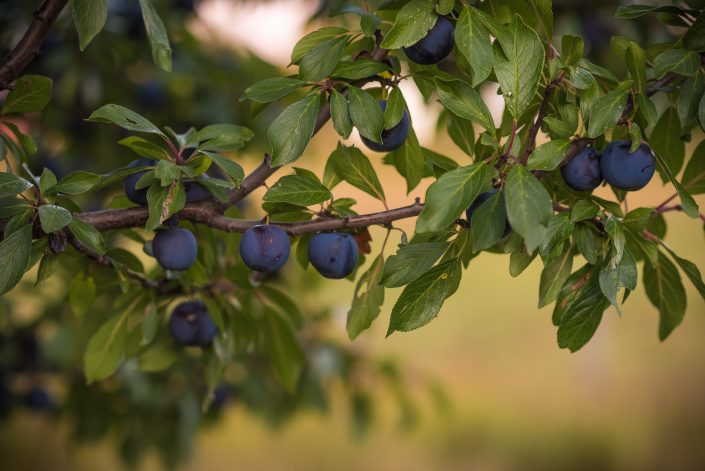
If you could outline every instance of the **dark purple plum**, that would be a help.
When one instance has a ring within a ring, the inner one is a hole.
[[[42,412],[51,411],[54,407],[54,402],[52,398],[46,390],[38,386],[35,386],[28,391],[24,398],[24,401],[27,407],[35,411]]]
[[[561,173],[567,185],[572,188],[578,191],[590,191],[598,187],[603,180],[602,172],[600,166],[600,154],[594,149],[589,147],[583,149],[570,159],[566,165],[561,168]]]
[[[182,271],[180,270],[186,270],[192,266],[196,259],[198,250],[196,238],[189,230],[177,227],[173,227],[161,231],[157,233],[152,242],[152,251],[160,266],[166,269]]]
[[[436,64],[445,58],[452,52],[454,45],[454,27],[450,20],[443,16],[439,16],[436,23],[423,38],[411,46],[403,48],[405,53],[410,60],[419,64],[426,65]]]
[[[216,326],[208,314],[205,304],[201,301],[190,301],[179,304],[172,313],[170,318],[169,325],[171,333],[176,342],[185,346],[203,346],[207,345],[211,342],[217,331]]]
[[[653,177],[656,167],[656,158],[652,150],[646,143],[642,143],[634,153],[630,152],[631,142],[624,140],[611,142],[604,150],[600,161],[602,174],[607,182],[614,187],[622,190],[633,191],[639,190],[645,187]]]
[[[273,225],[259,225],[248,228],[241,240],[239,248],[243,261],[250,269],[261,272],[268,273],[273,273],[280,269],[286,262],[290,253],[290,241],[286,232],[282,229]]]
[[[128,199],[134,203],[142,206],[147,205],[147,192],[148,188],[136,189],[135,187],[140,178],[147,173],[147,170],[127,175],[124,180],[124,190]],[[143,158],[131,162],[127,168],[147,167],[156,165],[157,161]]]
[[[358,258],[358,247],[354,237],[349,234],[333,232],[335,233],[321,233],[317,234],[310,239],[308,246],[308,254],[309,260],[319,273],[325,277],[333,279],[341,279],[351,274],[354,270],[357,264]]]
[[[360,137],[365,145],[372,150],[379,152],[389,152],[394,150],[403,145],[409,133],[411,125],[410,118],[408,111],[405,109],[401,121],[389,130],[384,130],[381,135],[381,143],[375,142],[363,136]],[[386,101],[383,100],[378,103],[384,112],[386,108]]]

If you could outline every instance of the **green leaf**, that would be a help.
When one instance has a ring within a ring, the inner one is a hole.
[[[275,373],[282,385],[290,392],[294,392],[298,383],[298,380],[302,370],[304,359],[303,353],[289,324],[280,316],[275,312],[269,309],[265,309],[265,321],[262,325],[267,348],[272,364]]]
[[[259,103],[268,103],[279,99],[306,85],[306,81],[288,77],[278,77],[276,78],[271,78],[260,81],[249,87],[245,91],[239,101],[250,100]]]
[[[380,283],[384,269],[384,259],[382,253],[375,258],[369,269],[360,278],[357,284],[351,307],[347,315],[347,319],[346,328],[350,339],[353,340],[363,331],[369,328],[373,321],[378,317],[382,305],[384,301],[384,294],[385,288]]]
[[[147,119],[133,111],[119,105],[111,104],[107,104],[92,113],[87,120],[89,121],[114,124],[128,130],[156,134],[166,139],[166,135]]]
[[[547,231],[543,239],[539,245],[539,252],[546,262],[556,255],[555,250],[561,243],[572,235],[574,228],[574,224],[571,220],[567,212],[561,212],[551,217],[547,227]]]
[[[436,89],[441,102],[449,111],[462,118],[479,123],[482,126],[493,135],[495,134],[495,128],[491,113],[478,93],[467,83],[461,80],[456,80],[448,81],[437,78],[435,80]]]
[[[187,140],[183,147],[194,143],[198,143],[198,149],[202,151],[206,150],[211,151],[231,151],[236,150],[242,147],[254,137],[254,133],[246,127],[242,126],[221,123],[207,126],[197,132],[192,134]]]
[[[395,255],[390,256],[387,260],[384,267],[384,273],[381,280],[382,284],[389,288],[401,287],[409,283],[419,277],[425,272],[429,270],[447,250],[450,245],[446,242],[426,242],[406,245],[400,248]]]
[[[76,238],[84,245],[93,251],[100,255],[106,254],[106,245],[101,233],[96,230],[92,225],[77,219],[73,219],[69,224],[69,229]]]
[[[488,31],[479,19],[474,8],[465,6],[462,10],[458,21],[455,28],[455,42],[458,49],[469,63],[472,71],[472,86],[474,87],[478,85],[488,78],[492,70],[492,49]]]
[[[665,248],[697,289],[701,296],[705,299],[705,282],[704,284],[699,268],[692,262],[682,258],[677,255],[669,248],[664,245]]]
[[[381,143],[381,134],[384,129],[384,121],[383,112],[378,102],[366,91],[351,85],[348,89],[349,95],[349,111],[352,122],[358,129],[361,135],[377,143]]]
[[[576,246],[587,262],[594,265],[598,263],[602,247],[602,239],[595,228],[591,223],[581,223],[575,225],[573,234]]]
[[[685,76],[694,76],[700,67],[700,57],[695,52],[683,49],[670,49],[657,56],[654,62],[654,73],[657,78],[663,77],[666,73],[673,72]]]
[[[449,113],[447,115],[448,122],[447,127],[448,133],[454,143],[469,156],[474,156],[475,136],[472,122]]]
[[[15,146],[10,139],[8,134],[4,139],[3,137],[3,133],[0,133],[0,145],[2,144],[2,140],[5,140],[5,144],[12,143],[8,146],[12,152],[21,154],[23,150],[26,156],[31,156],[37,153],[37,146],[32,137],[20,131],[19,127],[16,124],[9,121],[3,121],[3,124],[9,128],[16,138],[19,147],[18,148],[19,152],[14,151]],[[2,153],[4,148],[0,146],[0,154]],[[0,157],[1,161],[5,157]]]
[[[626,50],[625,57],[625,61],[630,75],[636,85],[636,89],[643,94],[646,90],[646,70],[645,65],[646,63],[645,54],[642,48],[631,40]]]
[[[295,327],[303,326],[304,322],[303,314],[301,312],[295,301],[287,294],[269,285],[262,285],[259,289],[266,295],[267,299],[279,312],[282,315],[289,318]]]
[[[413,128],[411,128],[407,137],[403,145],[389,153],[385,157],[384,162],[395,166],[400,175],[404,177],[407,183],[407,193],[411,192],[419,183],[421,179],[425,176],[428,169],[425,154],[419,143]]]
[[[327,40],[316,45],[304,55],[300,62],[299,77],[300,79],[311,82],[318,82],[329,76],[333,71],[340,60],[344,50],[348,43],[348,37],[344,36]]]
[[[201,153],[209,157],[213,162],[217,166],[221,169],[236,182],[239,184],[244,178],[244,171],[241,166],[224,156],[214,152],[204,151],[198,151]]]
[[[705,92],[705,81],[702,73],[698,73],[693,77],[689,78],[683,82],[680,88],[678,99],[677,108],[679,118],[683,127],[687,128],[691,122],[697,120],[698,106],[702,97]]]
[[[18,284],[27,269],[30,260],[32,245],[32,224],[27,224],[10,233],[6,233],[4,238],[0,243],[0,296],[6,293]]]
[[[86,274],[85,272],[81,272],[74,276],[69,284],[68,293],[68,301],[71,308],[75,315],[80,318],[86,313],[93,304],[96,296],[96,287],[94,279]]]
[[[542,170],[551,171],[557,168],[564,159],[572,142],[570,139],[554,139],[537,147],[530,156],[527,165],[530,170]]]
[[[654,104],[650,99],[643,95],[637,95],[636,98],[637,109],[639,113],[646,121],[649,126],[655,124],[657,119],[657,112],[656,108]]]
[[[91,41],[103,28],[106,22],[108,10],[107,5],[107,0],[71,0],[72,15],[75,23],[79,38],[79,47],[82,52]]]
[[[310,178],[298,175],[288,175],[279,179],[265,194],[263,200],[266,202],[290,203],[302,206],[308,206],[322,202],[332,198],[330,191],[319,182]]]
[[[644,264],[643,271],[643,280],[647,296],[650,301],[659,311],[660,316],[659,329],[659,337],[663,342],[670,334],[683,320],[687,307],[686,293],[677,269],[665,255],[659,252],[658,257],[658,263],[653,267]]]
[[[359,57],[351,62],[339,62],[331,74],[331,77],[340,78],[347,80],[358,80],[370,77],[373,77],[381,73],[388,71],[389,67],[384,63],[362,57]]]
[[[684,212],[691,218],[699,218],[699,209],[698,205],[693,198],[675,177],[669,168],[667,163],[661,158],[659,154],[656,154],[657,160],[660,165],[660,171],[666,174],[678,193],[681,200],[681,205]]]
[[[51,98],[53,81],[46,77],[35,75],[24,75],[15,81],[13,89],[7,95],[2,110],[2,114],[23,113],[34,112],[43,110],[49,102]]]
[[[444,174],[430,186],[426,194],[425,205],[417,220],[416,227],[416,232],[421,233],[441,231],[457,219],[459,215],[469,207],[479,194],[490,190],[492,186],[492,179],[496,176],[496,171],[483,163],[477,163],[469,166],[457,168]]]
[[[621,288],[625,288],[631,291],[635,290],[637,285],[637,278],[638,274],[635,259],[628,250],[625,250],[621,259],[618,263],[609,262],[600,270],[599,281],[600,289],[604,295],[616,309],[620,312],[620,307],[617,298],[618,293]]]
[[[32,184],[28,181],[20,177],[18,177],[9,173],[0,172],[0,197],[14,196],[27,190],[32,187]]]
[[[67,226],[72,221],[72,217],[70,212],[64,208],[59,206],[46,204],[39,207],[38,211],[42,229],[46,234],[56,232]]]
[[[384,202],[385,198],[384,191],[375,171],[367,157],[358,149],[354,147],[347,147],[339,142],[337,148],[331,155],[329,160],[338,177],[355,187]]]
[[[170,72],[172,64],[171,55],[172,51],[170,45],[166,29],[161,19],[155,9],[150,0],[139,0],[140,5],[147,35],[151,48],[154,62],[163,70]]]
[[[453,294],[458,288],[462,274],[460,261],[456,259],[451,259],[429,270],[406,286],[393,308],[389,325],[387,337],[396,331],[409,331],[424,326],[437,316],[445,300]]]
[[[305,54],[318,44],[329,39],[349,33],[346,29],[338,27],[326,27],[309,33],[297,42],[292,51],[291,60],[291,64],[298,64]]]
[[[0,197],[0,219],[5,219],[26,211],[31,210],[30,204],[26,201],[12,197]]]
[[[565,282],[571,273],[573,262],[572,248],[570,244],[564,244],[563,250],[559,256],[551,259],[545,266],[541,274],[539,290],[539,300],[538,307],[541,308],[550,304],[555,301]]]
[[[400,89],[395,86],[389,94],[386,101],[386,107],[384,113],[384,129],[391,129],[401,121],[404,115],[404,111],[406,110],[406,103]]]
[[[555,305],[553,316],[554,324],[559,326],[557,334],[559,348],[567,348],[572,352],[579,350],[591,339],[600,323],[604,311],[609,304],[603,295],[599,287],[597,269],[587,265],[571,275],[562,288]]]
[[[552,215],[552,200],[537,178],[524,167],[515,165],[510,171],[506,180],[505,189],[505,195],[508,219],[512,229],[524,237],[528,251],[532,252],[537,248],[547,232],[546,226]]]
[[[141,157],[161,160],[170,158],[169,152],[164,148],[158,145],[138,136],[129,136],[117,142],[120,144],[132,150]]]
[[[331,115],[336,132],[345,139],[349,138],[352,131],[352,122],[349,111],[348,99],[335,89],[333,89],[331,94],[330,101]]]
[[[516,120],[520,117],[532,101],[537,89],[544,63],[545,53],[543,44],[536,33],[524,23],[519,15],[515,15],[509,30],[510,41],[498,36],[498,40],[501,50],[495,45],[493,52],[493,62],[495,73],[500,84],[508,110]]]
[[[682,168],[685,157],[685,142],[680,139],[682,130],[679,118],[676,111],[673,107],[669,107],[664,112],[659,119],[652,131],[649,137],[649,144],[653,151],[667,163],[669,168],[674,175],[679,173]],[[663,181],[667,182],[669,177],[665,174],[660,172]]]
[[[699,52],[705,51],[705,14],[701,13],[685,34],[683,37],[683,43],[685,47],[691,50]],[[700,8],[704,8],[701,5]]]
[[[165,187],[171,185],[175,181],[180,178],[181,174],[181,169],[177,165],[172,162],[168,160],[160,160],[157,164],[154,172],[154,176],[161,181],[161,186]]]
[[[576,222],[584,220],[591,219],[597,215],[599,211],[599,206],[593,202],[589,200],[585,199],[581,199],[576,202],[573,206],[571,213],[571,221]]]
[[[315,94],[306,97],[287,107],[274,121],[267,130],[267,135],[272,147],[272,166],[281,166],[296,161],[304,152],[313,134],[317,114],[321,105],[321,99],[319,95]]]
[[[667,12],[676,13],[680,11],[678,8],[671,6],[664,6],[660,7],[655,5],[629,5],[627,6],[619,6],[615,14],[615,18],[626,19],[634,19],[653,12]]]
[[[46,192],[52,194],[57,194],[61,193],[66,194],[78,194],[86,192],[93,188],[100,180],[100,175],[94,174],[89,172],[78,170],[80,171],[73,172],[63,178],[56,184],[49,188]]]
[[[150,186],[147,192],[147,196],[149,216],[145,229],[148,231],[152,231],[174,214],[179,211],[185,206],[186,200],[185,188],[182,184],[176,182],[167,187],[161,187],[161,185],[155,183]]]
[[[504,194],[498,191],[486,201],[476,208],[472,215],[470,223],[470,230],[472,234],[472,251],[475,253],[493,246],[497,242],[504,236],[507,223],[506,209],[505,205]]]
[[[564,35],[561,40],[561,59],[565,65],[575,65],[579,59],[583,58],[584,50],[584,41],[581,36],[569,35]]]
[[[41,192],[44,192],[58,183],[57,179],[54,173],[50,169],[45,167],[43,170],[39,180],[39,188]]]
[[[620,90],[614,90],[595,100],[594,104],[590,113],[590,118],[588,132],[588,136],[594,138],[600,136],[610,129],[615,127],[621,116],[627,101],[627,92]]]
[[[553,33],[553,17],[552,0],[528,0],[529,4],[533,9],[546,39],[551,40]]]
[[[104,379],[112,375],[122,363],[127,346],[127,339],[128,335],[127,326],[127,311],[111,318],[100,327],[93,335],[89,341],[84,354],[84,372],[87,384]]]
[[[682,180],[682,184],[685,190],[692,194],[701,194],[705,193],[705,141],[702,141],[693,152],[693,153],[684,172]]]
[[[435,24],[438,17],[434,10],[435,4],[435,0],[411,0],[402,7],[397,14],[394,24],[381,43],[381,47],[388,49],[397,49],[410,46],[422,39]]]

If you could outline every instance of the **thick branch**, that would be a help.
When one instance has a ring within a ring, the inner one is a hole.
[[[38,51],[50,28],[69,0],[45,0],[39,9],[34,12],[32,22],[23,36],[13,50],[8,53],[0,64],[0,90],[11,89],[11,84],[20,74],[33,58]]]
[[[374,213],[343,218],[320,218],[309,221],[294,223],[274,223],[293,236],[314,232],[367,227],[373,225],[385,225],[397,220],[409,218],[417,216],[423,208],[423,204],[418,199],[415,203],[409,206]],[[229,218],[219,215],[211,219],[207,224],[212,227],[228,232],[243,232],[249,228],[263,222],[258,220],[242,220]]]

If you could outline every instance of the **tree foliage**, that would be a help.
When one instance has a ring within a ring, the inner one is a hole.
[[[120,129],[120,138],[104,146],[120,145],[148,163],[101,172],[85,167],[61,176],[47,167],[36,172],[37,133],[17,125],[52,110],[52,78],[27,73],[6,60],[0,69],[0,86],[9,89],[1,108],[0,151],[6,170],[0,174],[0,293],[29,290],[26,272],[36,273],[36,285],[64,279],[61,298],[52,306],[54,321],[77,325],[65,330],[75,347],[57,362],[81,366],[86,386],[74,384],[70,408],[88,408],[110,393],[126,395],[139,386],[161,391],[167,378],[191,382],[189,392],[150,411],[150,403],[136,403],[150,413],[140,421],[167,416],[170,408],[178,411],[182,431],[201,403],[207,411],[225,384],[253,408],[271,416],[309,401],[323,408],[321,354],[348,381],[351,401],[359,405],[364,393],[350,370],[366,361],[315,332],[320,319],[302,310],[296,292],[305,288],[282,274],[252,273],[241,261],[238,235],[259,222],[243,218],[242,202],[276,172],[255,214],[287,232],[293,245],[290,262],[310,272],[307,247],[314,232],[340,231],[354,234],[364,255],[370,235],[386,239],[380,253],[360,257],[349,279],[357,282],[347,315],[347,334],[353,340],[377,321],[388,289],[402,289],[388,320],[387,335],[420,328],[436,318],[479,252],[504,254],[513,277],[533,263],[544,264],[537,293],[539,307],[552,305],[558,346],[575,352],[588,343],[611,305],[618,314],[639,280],[660,317],[658,336],[665,340],[683,320],[687,302],[681,273],[705,295],[700,270],[665,244],[666,214],[680,210],[695,219],[705,219],[692,196],[705,193],[703,143],[689,156],[685,144],[700,137],[705,126],[705,15],[701,1],[687,1],[681,6],[622,5],[614,13],[621,22],[652,14],[680,34],[667,42],[651,45],[615,35],[611,48],[625,62],[625,74],[616,74],[587,58],[582,36],[554,37],[552,2],[503,0],[490,2],[414,0],[407,2],[356,2],[334,9],[325,26],[304,36],[292,47],[290,76],[252,80],[244,75],[241,99],[267,118],[268,129],[252,131],[243,122],[215,121],[187,127],[182,122],[157,121],[117,103],[102,103],[84,116],[89,133],[106,124]],[[629,141],[632,153],[644,142],[654,151],[658,175],[675,193],[667,202],[627,210],[628,191],[614,187],[610,200],[569,187],[561,170],[586,147],[600,149],[617,140]],[[440,122],[465,157],[457,161],[418,144],[399,84],[412,80],[425,98],[443,105]],[[125,241],[141,243],[150,254],[152,234],[176,225],[189,229],[198,237],[198,260],[187,270],[146,269]],[[176,301],[201,299],[218,330],[211,344],[199,349],[180,348],[169,335],[169,316]],[[142,0],[138,3],[154,66],[167,72],[176,69],[161,3]],[[437,65],[419,65],[402,52],[427,36],[441,14],[454,22],[454,52]],[[71,1],[79,48],[90,54],[110,18],[106,1]],[[392,191],[378,175],[372,162],[381,160],[405,178],[408,193],[428,182],[425,198],[401,208],[388,208],[386,198]],[[317,132],[328,124],[342,139],[331,152],[323,176],[308,171],[306,149]],[[146,191],[146,207],[136,206],[120,195],[104,209],[87,211],[81,206],[90,196],[117,189],[125,177],[140,174],[134,189]],[[412,126],[402,145],[381,157],[349,142],[352,130],[378,145],[409,118]],[[335,188],[343,180],[380,201],[379,213],[358,214],[355,201]],[[238,161],[243,148],[257,141],[266,136],[268,152],[261,166],[247,175]],[[486,84],[497,84],[505,106],[501,122],[495,123],[481,95]],[[418,216],[413,235],[393,230],[395,220]],[[209,197],[197,201],[188,199],[195,182],[205,187]],[[400,380],[387,364],[374,369],[391,381]],[[241,365],[245,379],[232,380],[233,365]],[[492,195],[465,215],[479,196],[493,191]],[[93,383],[118,383],[114,392]],[[162,423],[166,436],[175,432]],[[651,98],[663,94],[658,106]],[[548,140],[536,145],[540,133]]]

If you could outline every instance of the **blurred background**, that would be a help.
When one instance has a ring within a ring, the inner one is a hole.
[[[592,341],[575,355],[557,347],[549,309],[537,310],[540,263],[536,262],[517,279],[509,277],[507,256],[484,254],[471,262],[458,292],[446,302],[439,317],[421,330],[384,337],[391,307],[401,290],[388,290],[383,310],[373,327],[352,343],[346,339],[345,319],[355,285],[349,281],[325,282],[289,262],[286,272],[304,314],[327,312],[319,328],[330,343],[372,360],[386,374],[357,378],[363,389],[349,401],[344,380],[327,380],[325,406],[287,409],[288,397],[279,398],[278,407],[262,411],[233,396],[215,418],[198,430],[183,430],[196,440],[179,470],[349,469],[422,470],[432,469],[521,470],[583,469],[588,470],[705,470],[705,376],[701,373],[705,362],[705,303],[685,279],[689,303],[685,321],[664,344],[657,340],[658,315],[640,286],[626,304],[621,318],[610,308]],[[102,173],[129,163],[135,157],[114,143],[123,136],[119,130],[83,121],[96,107],[113,102],[132,108],[159,125],[168,125],[179,131],[220,121],[252,127],[258,138],[237,158],[247,170],[256,167],[267,148],[265,129],[284,104],[267,107],[254,117],[249,104],[237,101],[246,87],[261,79],[293,73],[286,68],[292,46],[304,34],[334,20],[327,18],[328,7],[342,2],[200,0],[154,1],[168,28],[174,52],[174,72],[161,72],[152,63],[136,0],[111,0],[107,27],[82,54],[68,11],[59,19],[27,73],[45,74],[54,80],[54,99],[40,117],[27,123],[39,145],[36,168],[51,167],[59,177],[78,168]],[[122,404],[115,407],[117,428],[94,433],[90,421],[80,424],[58,404],[69,395],[75,403],[91,402],[90,391],[52,379],[51,373],[31,373],[25,383],[41,383],[48,396],[37,395],[0,422],[0,468],[11,470],[119,470],[127,463],[144,470],[161,469],[165,459],[151,449],[138,462],[129,459],[132,444],[113,440],[139,411]],[[612,18],[619,1],[554,1],[556,37],[566,33],[583,35],[590,59],[622,76],[624,64],[610,49],[610,36],[625,35],[647,45],[668,41],[672,31],[646,17],[634,22]],[[41,313],[61,309],[66,294],[64,285],[44,284],[38,296],[28,275],[22,289],[0,301],[0,325],[21,325],[13,332],[32,332],[21,342],[13,338],[20,360],[29,364],[51,356],[61,342],[60,328],[39,323]],[[470,161],[436,126],[440,106],[425,102],[412,83],[402,86],[420,143],[465,164]],[[703,224],[671,212],[666,240],[673,250],[705,271]],[[39,1],[0,1],[0,55],[18,41]],[[428,180],[407,196],[403,179],[377,155],[369,153],[392,206],[406,205],[425,192]],[[329,126],[315,138],[299,164],[320,173],[338,138]],[[658,205],[673,192],[656,177],[646,189],[628,197],[630,207]],[[333,193],[358,199],[358,212],[381,210],[380,203],[343,183]],[[104,207],[120,190],[110,187],[98,199],[78,202],[84,210]],[[490,87],[482,92],[498,121],[501,114],[501,100]],[[335,358],[318,348],[310,360],[324,370]],[[371,228],[373,253],[380,249],[385,230]],[[262,216],[256,193],[245,210],[251,217]],[[703,137],[695,134],[687,149],[691,151]],[[398,225],[411,233],[414,224],[406,220]],[[100,400],[110,399],[110,384]],[[392,254],[396,240],[385,249]]]

